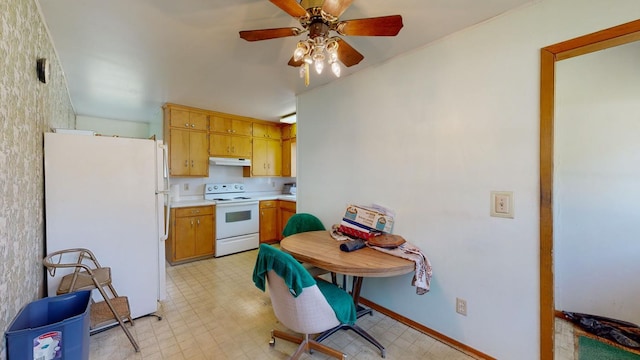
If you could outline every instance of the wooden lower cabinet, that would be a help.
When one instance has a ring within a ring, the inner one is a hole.
[[[282,233],[290,217],[296,213],[296,202],[289,201],[283,200],[279,200],[279,239],[282,239]]]
[[[175,208],[171,209],[171,218],[170,223],[169,236],[165,243],[166,253],[166,259],[172,265],[197,260],[204,258],[213,257],[215,250],[215,210],[214,206],[199,206],[195,207]]]
[[[259,209],[260,213],[260,243],[271,243],[276,242],[280,239],[280,235],[278,232],[278,200],[266,200],[264,201],[260,201]]]
[[[274,243],[280,241],[282,238],[282,232],[289,218],[296,213],[296,202],[281,200],[265,200],[260,202],[260,243]]]

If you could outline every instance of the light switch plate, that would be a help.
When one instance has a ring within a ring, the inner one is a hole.
[[[514,218],[513,192],[509,191],[491,191],[490,204],[490,215],[494,217]]]

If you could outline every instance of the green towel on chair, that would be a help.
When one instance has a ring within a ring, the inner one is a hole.
[[[320,220],[312,214],[304,213],[299,213],[292,216],[288,221],[283,230],[283,236],[287,237],[291,235],[304,232],[313,231],[326,230],[324,226]]]
[[[260,290],[265,291],[266,277],[267,272],[271,270],[275,271],[279,276],[283,278],[291,293],[294,297],[298,297],[302,292],[303,288],[317,283],[304,267],[289,254],[283,252],[275,247],[265,244],[260,244],[259,252],[253,274],[253,279],[254,283]]]
[[[267,272],[271,270],[283,278],[291,293],[294,297],[298,297],[306,287],[317,285],[334,311],[340,323],[353,325],[356,320],[356,312],[353,300],[350,295],[333,284],[323,281],[317,282],[301,264],[290,255],[272,246],[261,243],[253,274],[253,280],[256,287],[265,292],[266,278]]]

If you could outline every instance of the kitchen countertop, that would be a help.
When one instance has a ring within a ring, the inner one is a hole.
[[[186,207],[199,206],[216,205],[216,201],[212,200],[206,200],[201,198],[199,199],[182,199],[176,202],[172,201],[170,206],[173,208],[179,208]],[[287,201],[296,202],[296,195],[276,194],[271,195],[263,195],[251,196],[252,199],[260,201],[267,200],[283,200]]]

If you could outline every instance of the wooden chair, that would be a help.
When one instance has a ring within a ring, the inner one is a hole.
[[[43,259],[43,263],[51,276],[55,277],[56,269],[61,268],[73,269],[71,273],[64,275],[57,290],[57,295],[65,294],[79,290],[90,290],[97,289],[105,301],[92,302],[90,314],[92,329],[111,323],[115,320],[124,331],[137,353],[140,347],[124,323],[124,320],[128,320],[130,324],[134,325],[131,316],[127,297],[118,295],[112,283],[111,268],[101,266],[95,256],[90,250],[82,248],[75,248],[57,251],[49,254]]]

